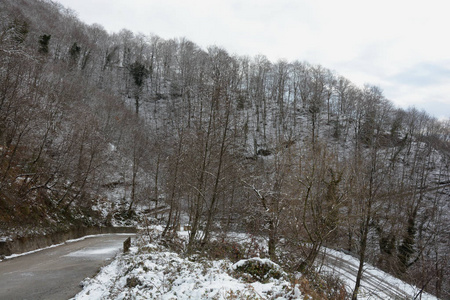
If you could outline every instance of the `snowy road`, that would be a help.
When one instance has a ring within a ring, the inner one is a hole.
[[[361,283],[360,293],[358,299],[365,299],[369,300],[382,299],[415,299],[416,295],[418,299],[438,299],[432,295],[425,293],[420,294],[420,289],[414,286],[408,284],[366,263]],[[331,273],[339,276],[350,288],[354,288],[359,261],[353,257],[340,252],[329,249],[327,249],[322,268]]]
[[[133,234],[106,234],[104,235],[91,236],[82,239],[33,253],[6,260],[0,262],[0,299],[68,299],[72,297],[81,290],[79,284],[84,278],[94,276],[101,266],[114,257],[117,252],[121,250],[124,240]]]

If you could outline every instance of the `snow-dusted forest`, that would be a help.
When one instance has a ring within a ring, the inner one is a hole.
[[[1,0],[0,5],[0,239],[7,240],[26,235],[45,234],[79,226],[137,225],[144,229],[142,233],[187,257],[227,258],[232,261],[256,256],[268,258],[289,273],[301,272],[311,281],[319,273],[317,261],[325,247],[344,251],[359,261],[356,282],[351,291],[334,296],[356,298],[365,263],[369,263],[423,290],[444,299],[450,297],[449,224],[450,198],[450,121],[437,119],[423,111],[396,108],[379,87],[370,85],[358,86],[326,67],[298,61],[269,61],[265,56],[241,57],[215,46],[203,49],[185,38],[165,40],[155,35],[148,36],[124,30],[110,35],[99,25],[85,25],[68,9],[50,0]],[[237,243],[227,238],[230,233],[245,234],[263,242]],[[145,229],[159,224],[159,237]],[[187,234],[179,239],[180,228]]]

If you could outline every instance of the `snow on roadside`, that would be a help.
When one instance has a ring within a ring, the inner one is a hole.
[[[293,287],[286,279],[270,279],[264,282],[256,282],[250,283],[233,276],[233,264],[227,260],[210,261],[198,258],[194,260],[181,257],[177,254],[154,244],[148,244],[140,248],[132,247],[130,254],[120,255],[109,265],[103,268],[94,279],[88,279],[83,282],[84,288],[79,294],[75,296],[74,300],[94,299],[243,299],[303,299],[298,289]]]
[[[110,235],[131,235],[128,233],[115,233],[111,234],[102,234],[90,235],[84,236],[80,238],[68,240],[62,243],[56,244],[51,245],[43,248],[33,250],[26,252],[16,254],[12,254],[8,256],[6,256],[2,259],[5,260],[10,259],[26,255],[42,251],[51,248],[57,247],[65,244],[70,243],[76,242],[84,240],[88,238],[98,237]],[[1,262],[3,260],[1,259],[0,259]]]

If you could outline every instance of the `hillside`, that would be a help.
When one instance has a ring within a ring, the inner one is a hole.
[[[270,61],[263,56],[240,57],[214,45],[204,50],[185,38],[165,40],[155,35],[146,36],[125,30],[110,35],[99,25],[88,26],[79,21],[73,12],[52,1],[44,0],[5,0],[0,3],[0,240],[13,239],[17,236],[52,232],[78,226],[163,223],[162,237],[169,241],[180,226],[188,225],[189,233],[183,252],[187,255],[227,248],[211,239],[212,235],[241,232],[266,239],[267,249],[261,253],[290,271],[315,272],[315,262],[323,247],[343,249],[357,258],[361,277],[365,261],[442,298],[450,297],[448,242],[450,238],[450,122],[438,120],[422,111],[396,108],[377,86],[358,87],[347,79],[324,67],[303,62]]]

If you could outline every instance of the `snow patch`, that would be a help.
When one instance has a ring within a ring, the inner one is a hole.
[[[67,257],[81,257],[100,256],[115,253],[119,251],[120,250],[116,247],[112,247],[108,248],[100,248],[90,249],[88,248],[69,253],[70,254],[64,255]]]

